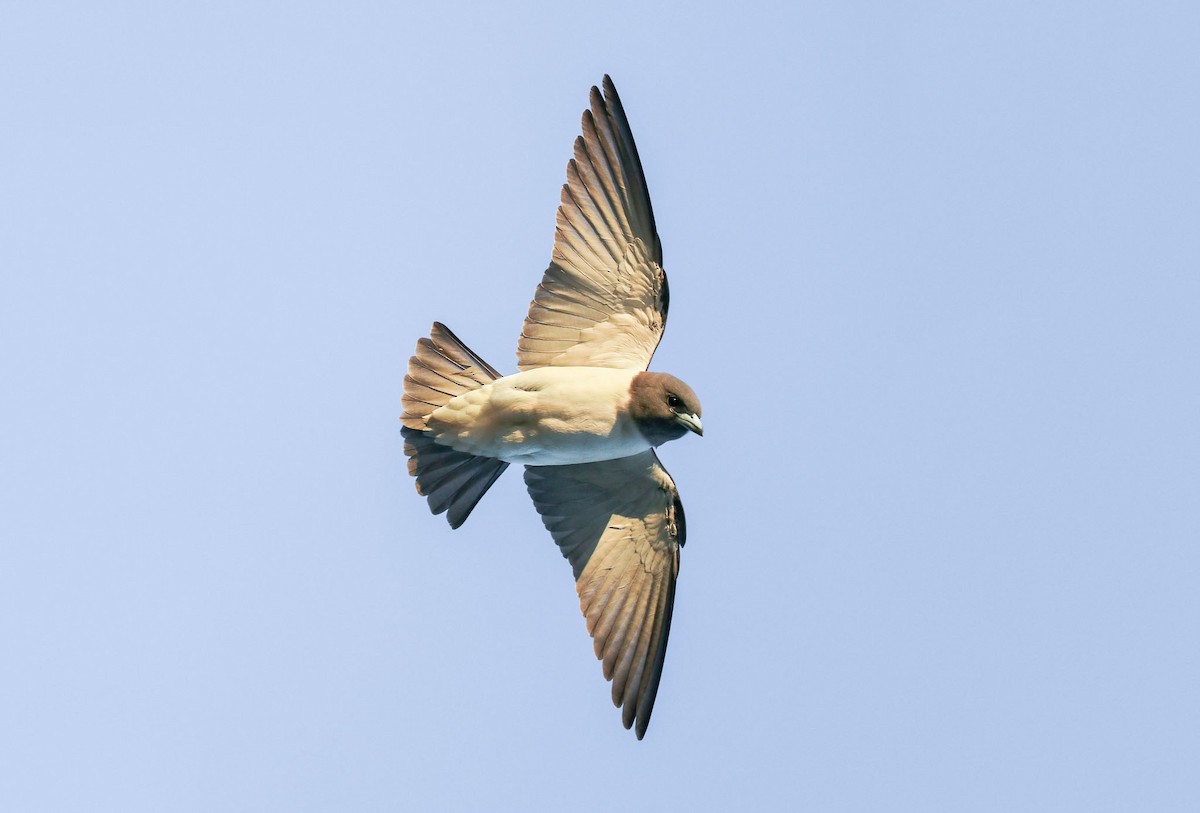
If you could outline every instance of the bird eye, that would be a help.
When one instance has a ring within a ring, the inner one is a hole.
[[[675,395],[669,393],[667,400],[668,405],[673,409],[677,409],[681,407],[682,403],[681,399]]]

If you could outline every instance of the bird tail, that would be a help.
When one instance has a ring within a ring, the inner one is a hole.
[[[419,338],[415,354],[410,359],[404,382],[402,427],[409,473],[416,478],[417,492],[427,498],[431,511],[435,514],[446,512],[450,525],[456,529],[464,522],[478,502],[509,464],[494,458],[475,456],[435,442],[425,423],[429,415],[458,395],[485,385],[501,377],[498,372],[472,351],[441,323],[434,322],[429,338]]]

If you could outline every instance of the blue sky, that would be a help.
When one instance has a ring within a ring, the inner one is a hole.
[[[8,3],[0,5],[0,618],[0,808],[32,811],[801,809],[827,811],[1192,811],[1200,807],[1200,378],[1200,12],[1187,3],[873,3],[678,5],[292,3]],[[650,733],[641,744],[620,726],[580,618],[569,571],[511,471],[457,532],[427,512],[405,472],[399,426],[401,379],[415,340],[438,318],[500,370],[514,371],[515,337],[552,245],[554,207],[590,84],[614,76],[639,143],[672,283],[671,325],[653,365],[687,380],[703,398],[706,433],[663,448],[690,520],[668,659]]]

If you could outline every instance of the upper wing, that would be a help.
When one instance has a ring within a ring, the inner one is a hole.
[[[594,86],[590,93],[591,108],[583,113],[582,135],[576,139],[561,197],[552,260],[535,294],[518,343],[518,366],[521,371],[543,366],[591,366],[646,370],[666,324],[669,297],[666,277],[661,267],[662,253],[640,160],[621,102],[609,76],[603,77],[604,95]]]
[[[652,450],[631,457],[575,465],[526,467],[525,480],[538,512],[573,568],[581,607],[606,679],[613,680],[612,695],[615,706],[623,707],[623,725],[629,729],[636,720],[636,736],[641,740],[649,723],[665,657],[679,564],[679,551],[686,534],[683,510],[674,483]]]

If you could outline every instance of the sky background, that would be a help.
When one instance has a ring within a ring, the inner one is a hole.
[[[0,808],[9,811],[265,811],[430,810],[1197,811],[1200,796],[1200,12],[1194,3],[505,4],[0,2]],[[702,397],[706,432],[661,449],[689,515],[667,667],[646,741],[622,729],[585,632],[570,574],[512,470],[457,532],[429,513],[406,473],[398,418],[406,357],[437,318],[501,371],[515,372],[515,338],[552,246],[554,209],[590,85],[614,76],[640,147],[672,285],[671,324],[653,366],[684,378]]]

